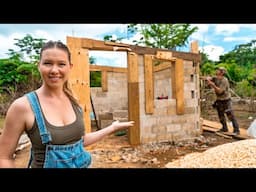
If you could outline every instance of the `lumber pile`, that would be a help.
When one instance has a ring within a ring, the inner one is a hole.
[[[228,132],[216,132],[222,127],[221,123],[204,119],[202,119],[202,131],[205,131],[214,132],[218,135],[227,138],[244,139],[249,139],[253,137],[248,136],[247,131],[248,130],[244,128],[240,128],[240,134],[238,135],[234,135],[233,132],[233,127],[228,124]]]

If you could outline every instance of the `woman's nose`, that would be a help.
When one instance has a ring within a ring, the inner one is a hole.
[[[57,65],[53,65],[51,69],[51,73],[57,73],[58,71],[58,66]]]

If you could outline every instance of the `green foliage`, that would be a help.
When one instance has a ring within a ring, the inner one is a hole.
[[[27,55],[30,59],[33,62],[38,61],[40,52],[40,50],[42,47],[46,39],[40,38],[34,38],[29,34],[27,34],[24,38],[20,39],[14,39],[14,40],[18,41],[14,44],[20,48],[21,49],[17,52],[23,53],[23,55]]]
[[[145,45],[154,48],[160,48],[173,49],[177,47],[181,47],[186,45],[188,42],[189,35],[190,36],[199,29],[197,27],[193,27],[192,28],[190,24],[141,24],[139,25],[133,24],[129,25],[128,26],[128,31],[131,33],[139,32],[142,36],[139,40],[134,40],[134,42],[138,45]]]
[[[204,63],[201,67],[201,71],[200,69],[201,75],[205,76],[207,75],[211,75],[211,76],[215,74],[215,71],[216,67],[215,63],[209,61],[209,62]]]
[[[235,46],[234,50],[233,50],[230,52],[221,56],[220,57],[220,61],[223,62],[229,63],[233,62],[240,66],[242,66],[245,68],[252,69],[254,64],[256,63],[256,48],[255,46],[256,40],[252,40],[252,41],[246,44],[242,44]]]
[[[96,58],[92,56],[90,56],[89,59],[89,63],[92,64],[96,64]]]
[[[90,74],[90,87],[101,87],[101,72],[99,71],[91,71]]]
[[[126,37],[117,37],[116,39],[112,37],[114,36],[112,35],[106,35],[103,37],[104,41],[118,42],[119,42],[125,38]]]
[[[19,51],[14,51],[13,49],[9,49],[9,58],[4,59],[0,59],[0,91],[2,92],[7,90],[20,91],[25,88],[27,89],[29,84],[32,90],[32,86],[39,84],[40,80],[40,75],[37,68],[36,63],[38,62],[40,50],[43,44],[45,39],[34,38],[30,35],[26,35],[23,39],[15,39],[17,42],[14,44],[19,47]],[[25,57],[29,57],[30,61],[26,61]]]
[[[237,83],[235,90],[235,92],[239,95],[243,97],[249,97],[253,96],[254,97],[256,96],[255,87],[251,85],[248,81],[249,80],[242,80],[242,81]]]

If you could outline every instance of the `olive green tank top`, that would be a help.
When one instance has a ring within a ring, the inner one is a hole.
[[[76,117],[76,119],[73,123],[63,126],[55,126],[49,123],[46,119],[43,113],[42,111],[42,113],[45,123],[46,129],[50,132],[52,140],[51,144],[60,145],[71,144],[76,142],[81,139],[85,132],[84,133],[85,126],[84,128],[83,114],[82,109],[73,102],[71,101]],[[42,168],[44,163],[45,155],[46,145],[42,144],[38,126],[35,119],[32,127],[29,131],[25,131],[30,139],[32,146],[33,156],[33,160],[31,164],[32,169],[33,168]]]

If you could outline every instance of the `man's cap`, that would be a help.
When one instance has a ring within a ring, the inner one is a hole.
[[[220,70],[225,73],[227,72],[226,68],[222,67],[219,67],[216,69]]]

